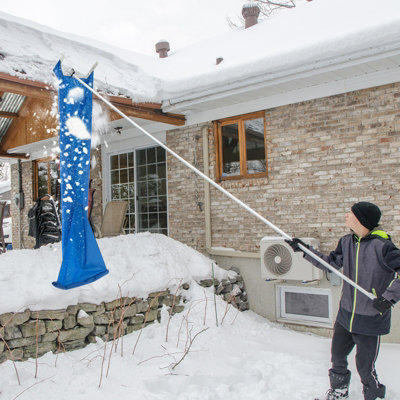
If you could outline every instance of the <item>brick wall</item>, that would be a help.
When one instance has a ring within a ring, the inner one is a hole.
[[[362,200],[376,202],[383,211],[382,225],[393,237],[395,243],[400,244],[400,84],[398,83],[266,110],[269,178],[223,182],[222,186],[290,235],[315,237],[320,239],[323,252],[332,249],[340,236],[346,233],[344,225],[344,214],[354,202]],[[194,180],[194,173],[168,155],[168,183],[170,236],[200,250],[204,250],[204,213],[196,206],[195,189],[199,190],[199,198],[203,201],[203,185],[199,178]],[[276,234],[219,192],[212,188],[212,247],[228,247],[244,251],[256,251],[261,237]],[[201,135],[201,125],[167,132],[167,144],[192,163],[195,153],[202,170],[202,141],[196,137]],[[215,157],[213,133],[209,132],[210,172],[215,178]]]

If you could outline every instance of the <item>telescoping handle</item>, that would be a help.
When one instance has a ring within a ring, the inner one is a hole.
[[[310,250],[306,247],[299,243],[298,246],[304,252],[312,257],[316,260],[321,264],[327,268],[332,272],[336,274],[351,285],[364,294],[372,300],[376,298],[376,296],[363,288],[356,283],[345,275],[333,267],[327,262],[315,254]]]
[[[159,140],[152,135],[122,112],[110,102],[74,74],[72,76],[97,97],[131,124],[142,132],[173,156],[206,181],[253,215],[280,235],[285,239],[292,240],[290,236],[276,226],[230,193],[206,175],[176,153]],[[375,296],[364,289],[349,278],[344,275],[304,246],[299,244],[300,249],[312,257],[331,271],[339,276],[362,293],[371,299],[375,299]]]

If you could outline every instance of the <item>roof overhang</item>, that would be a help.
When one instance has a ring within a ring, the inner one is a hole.
[[[121,111],[129,117],[152,122],[164,124],[171,126],[181,126],[185,124],[185,116],[174,113],[163,112],[160,103],[133,103],[132,99],[115,96],[108,96],[108,100]],[[0,94],[5,94],[16,97],[24,95],[24,99],[50,100],[55,96],[56,92],[53,87],[42,82],[33,81],[0,73]],[[19,101],[18,106],[9,110],[0,108],[0,122],[2,122],[3,130],[0,136],[0,158],[27,158],[24,151],[31,152],[32,142],[27,142],[23,145],[12,149],[8,146],[2,145],[3,138],[7,138],[7,136],[13,123],[20,118],[19,111],[23,102]],[[111,121],[117,120],[122,117],[114,111],[110,111],[110,117]],[[42,143],[41,137],[37,141]]]
[[[241,108],[243,113],[260,109],[270,108],[322,97],[363,89],[400,81],[400,43],[394,43],[377,49],[369,49],[358,54],[348,54],[334,59],[320,60],[313,63],[286,70],[283,68],[278,71],[265,73],[241,79],[208,89],[173,98],[163,102],[163,110],[167,112],[178,112],[187,115],[187,124],[189,125],[233,115]],[[250,106],[246,112],[246,104]]]

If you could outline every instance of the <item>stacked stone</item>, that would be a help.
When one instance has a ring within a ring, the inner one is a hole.
[[[245,291],[243,278],[239,275],[232,278],[219,280],[217,279],[206,279],[199,282],[202,287],[209,287],[214,286],[215,293],[222,296],[224,300],[230,303],[241,311],[249,310],[249,305],[246,291]]]
[[[125,297],[109,302],[104,302],[99,305],[87,303],[82,303],[70,306],[63,310],[41,311],[32,311],[28,310],[18,313],[7,313],[0,315],[0,364],[8,359],[17,360],[25,360],[32,357],[40,356],[50,351],[55,352],[69,351],[85,347],[88,343],[95,342],[96,336],[108,341],[142,328],[160,319],[161,309],[163,305],[167,306],[170,313],[174,314],[183,311],[184,306],[180,304],[181,296],[174,297],[167,289],[166,291],[150,293],[147,299],[140,299]]]

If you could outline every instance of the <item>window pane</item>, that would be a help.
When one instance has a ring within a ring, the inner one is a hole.
[[[128,170],[126,169],[121,169],[120,172],[120,183],[128,183]]]
[[[265,119],[261,118],[254,119],[245,121],[246,148],[247,162],[247,173],[250,174],[264,172],[266,172],[265,148],[264,135],[264,120]]]
[[[51,190],[51,194],[55,199],[56,201],[60,200],[60,193],[59,172],[59,161],[57,160],[54,160],[50,161],[50,171],[51,177],[50,182]]]
[[[38,162],[37,166],[38,174],[38,197],[41,197],[45,196],[48,192],[48,163],[46,162]]]
[[[119,168],[118,155],[113,155],[115,156],[111,156],[110,161],[111,166],[111,170],[115,170]]]
[[[222,161],[223,165],[222,176],[231,176],[240,175],[240,157],[239,142],[238,123],[222,126]]]
[[[311,316],[316,317],[329,318],[329,300],[328,296],[324,295],[303,293],[287,292],[285,294],[285,309],[286,313],[293,314]]]
[[[127,168],[128,164],[127,154],[126,153],[124,154],[120,154],[119,157],[120,157],[119,160],[120,164],[119,168]]]
[[[120,183],[119,182],[119,172],[117,169],[116,171],[112,171],[111,174],[111,181],[112,185]]]

